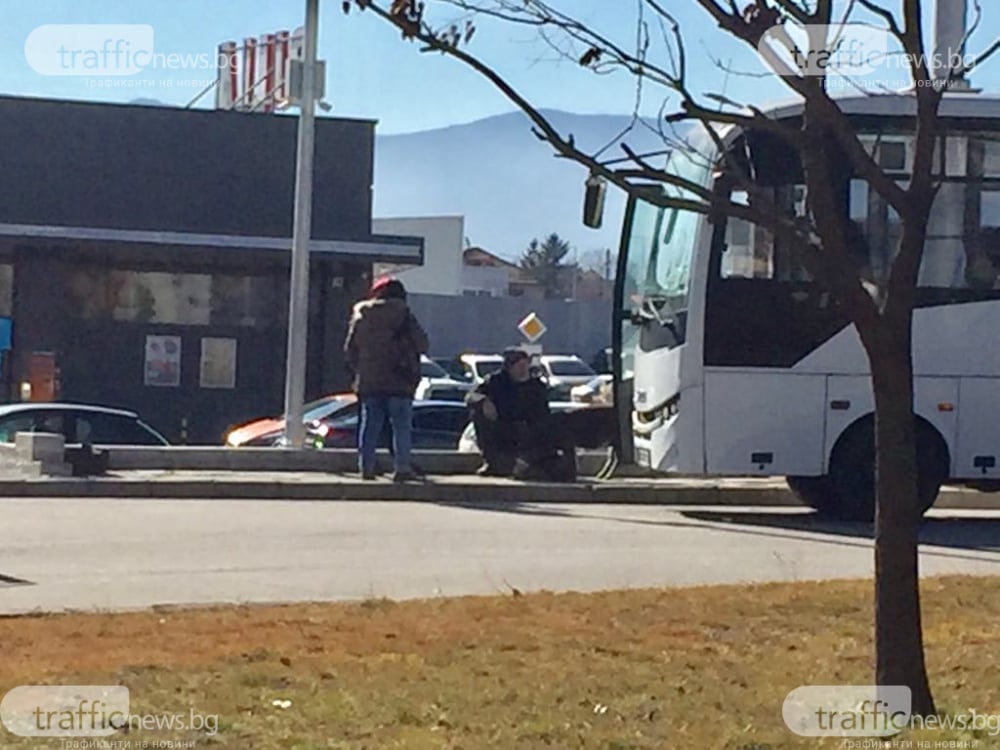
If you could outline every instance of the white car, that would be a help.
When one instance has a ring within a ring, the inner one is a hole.
[[[467,394],[474,388],[475,384],[454,379],[439,365],[423,354],[421,360],[421,378],[415,394],[415,400],[460,401],[464,401]]]
[[[553,398],[557,400],[571,400],[571,390],[576,386],[585,385],[593,380],[597,375],[592,368],[579,357],[572,355],[542,355],[538,359],[542,374],[553,394]]]
[[[477,454],[481,453],[478,443],[474,425],[471,420],[460,437],[457,449],[459,453],[472,454]],[[586,408],[587,404],[571,402],[553,402],[549,404],[551,412],[575,411],[574,410]]]
[[[585,384],[572,387],[570,395],[572,401],[589,405],[613,405],[613,375],[599,375]]]
[[[473,382],[473,387],[484,381],[486,377],[502,369],[503,365],[503,356],[496,354],[462,354],[459,359],[468,374]]]

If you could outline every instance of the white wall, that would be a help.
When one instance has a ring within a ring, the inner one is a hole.
[[[424,265],[419,267],[376,264],[375,275],[390,273],[398,277],[410,293],[449,295],[460,295],[462,291],[462,255],[464,247],[464,216],[435,216],[429,217],[395,218],[377,218],[372,220],[372,233],[423,237],[425,242],[424,255]]]
[[[490,296],[501,297],[508,296],[509,290],[510,275],[507,268],[483,266],[465,266],[462,270],[462,289],[481,293],[488,292]]]

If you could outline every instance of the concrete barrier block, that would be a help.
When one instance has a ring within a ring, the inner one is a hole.
[[[21,460],[14,444],[0,443],[0,471],[7,473],[15,473],[23,467],[32,463]]]
[[[18,432],[15,438],[16,451],[20,459],[28,461],[64,461],[65,441],[64,436],[60,434],[33,432]]]
[[[15,462],[5,462],[0,469],[0,474],[5,480],[12,481],[41,478],[44,476],[40,462],[18,461]]]

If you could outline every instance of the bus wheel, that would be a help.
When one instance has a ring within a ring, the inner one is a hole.
[[[872,522],[875,514],[875,456],[874,417],[869,415],[856,422],[838,440],[830,457],[829,478],[832,490],[829,506],[823,510],[839,520]],[[919,510],[921,516],[934,504],[941,486],[948,476],[949,462],[947,446],[935,428],[922,419],[918,419],[916,432],[917,444],[918,486]]]

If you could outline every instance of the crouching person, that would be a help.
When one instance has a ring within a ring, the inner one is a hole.
[[[573,481],[575,477],[575,456],[564,454],[552,440],[547,388],[543,382],[531,376],[529,356],[524,350],[510,349],[504,352],[502,369],[486,378],[467,398],[478,443],[484,459],[478,475],[561,481]]]

